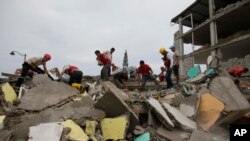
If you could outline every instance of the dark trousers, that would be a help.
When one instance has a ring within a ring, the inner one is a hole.
[[[173,88],[173,85],[171,77],[172,71],[172,69],[167,69],[166,72],[166,79],[167,85],[167,89],[172,88]]]
[[[107,80],[109,76],[110,70],[110,68],[111,64],[108,64],[104,65],[101,71],[101,79],[103,80]]]
[[[81,83],[83,74],[82,71],[78,70],[74,71],[73,71],[72,75],[71,75],[68,83],[69,83],[70,86],[72,83]]]
[[[45,72],[41,69],[38,67],[34,68],[26,62],[24,62],[22,66],[21,76],[19,77],[15,85],[15,86],[20,87],[24,81],[24,79],[27,75],[28,76],[29,69],[30,70],[37,72],[39,74],[44,74]]]

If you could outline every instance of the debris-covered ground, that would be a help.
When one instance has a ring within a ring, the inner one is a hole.
[[[53,81],[45,75],[35,75],[33,79],[26,82],[26,86],[16,94],[12,86],[16,76],[7,75],[10,78],[1,80],[0,133],[0,141],[65,141],[69,140],[86,141],[90,140],[99,141],[113,140],[158,141],[164,141],[168,140],[177,141],[224,141],[229,140],[229,125],[236,122],[241,123],[249,122],[250,120],[248,113],[250,108],[247,98],[250,93],[249,76],[243,77],[237,85],[229,76],[218,74],[204,77],[198,75],[184,82],[173,90],[156,90],[152,89],[150,84],[147,85],[147,90],[141,92],[135,89],[136,83],[131,80],[127,83],[130,90],[123,90],[119,89],[110,81],[102,81],[95,77],[85,77],[83,83],[89,85],[89,91],[80,94],[78,90],[63,82]]]

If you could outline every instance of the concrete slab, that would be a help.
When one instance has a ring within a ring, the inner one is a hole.
[[[180,111],[185,115],[190,118],[194,119],[196,115],[199,103],[199,99],[198,95],[194,94],[196,95],[192,95],[188,97],[184,98],[180,105]]]
[[[103,137],[103,139],[104,141],[109,140],[118,140],[125,139],[127,126],[128,120],[129,119],[125,116],[120,116],[122,117],[110,118],[105,118],[102,120],[101,121],[101,126]]]
[[[239,90],[232,80],[228,77],[217,77],[213,79],[211,83],[211,94],[224,103],[225,103],[225,110],[228,111],[233,111],[250,109],[250,105],[249,103]]]
[[[45,124],[40,124],[36,126],[33,126],[29,128],[29,140],[27,141],[47,141],[51,140],[56,141],[60,141],[61,135],[63,130],[63,126],[59,123],[43,123]]]
[[[161,103],[166,111],[175,119],[175,121],[179,123],[181,127],[185,130],[192,130],[197,129],[197,127],[196,122],[195,122],[188,118],[177,109],[171,106],[167,103],[165,102],[161,102]]]
[[[10,137],[12,136],[13,131],[7,130],[0,130],[0,141],[10,141]]]
[[[190,134],[190,133],[185,132],[179,129],[176,129],[176,128],[172,131],[169,130],[162,126],[160,126],[157,130],[157,134],[159,134],[159,135],[164,137],[170,140],[171,141],[183,141],[188,138],[189,138]]]
[[[173,122],[171,120],[165,111],[160,103],[155,99],[151,97],[148,99],[147,100],[147,101],[149,105],[153,110],[156,114],[157,112],[158,117],[162,119],[162,122],[167,128],[172,129],[174,126]]]
[[[34,78],[34,81],[37,86],[27,91],[27,92],[24,96],[20,98],[21,103],[20,104],[18,107],[19,109],[23,109],[27,111],[40,111],[46,108],[57,104],[72,96],[73,96],[79,93],[78,90],[62,82],[53,81],[48,78],[47,76],[43,75],[38,75],[38,76]],[[36,79],[41,78],[41,80],[38,80]]]
[[[35,115],[11,128],[13,131],[14,129],[14,138],[18,140],[26,140],[28,137],[28,130],[30,126],[34,126],[40,124],[40,123],[57,122],[61,121],[61,120],[67,118],[65,119],[71,118],[79,121],[82,119],[84,120],[88,118],[89,119],[100,119],[105,116],[105,113],[102,111],[97,109],[93,109],[93,107],[91,107],[91,105],[87,108],[86,109],[87,106],[85,102],[84,104],[84,100],[82,101],[72,101],[62,106],[55,109],[47,109]],[[85,107],[85,109],[81,109],[81,107]],[[86,110],[84,111],[78,111],[80,110]],[[90,116],[92,115],[93,117]],[[90,113],[91,111],[91,115]]]
[[[105,111],[106,115],[111,118],[113,117],[117,117],[127,113],[129,113],[130,117],[129,126],[129,132],[133,132],[133,131],[135,127],[139,122],[139,120],[137,116],[127,104],[126,104],[121,95],[121,93],[125,93],[116,87],[113,83],[109,82],[104,82],[106,88],[105,88],[107,92],[99,99],[95,105],[95,108]]]
[[[5,101],[13,104],[13,102],[17,99],[17,95],[14,90],[10,85],[8,82],[1,85],[2,93],[3,91]]]
[[[227,141],[230,139],[228,138],[227,138],[214,134],[204,132],[199,130],[194,130],[196,131],[192,131],[194,132],[192,133],[190,138],[189,141]]]

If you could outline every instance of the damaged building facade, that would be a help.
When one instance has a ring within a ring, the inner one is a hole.
[[[213,67],[227,70],[229,68],[233,66],[240,65],[250,68],[250,52],[249,48],[250,38],[250,16],[248,11],[250,8],[250,0],[197,0],[175,17],[170,21],[179,25],[179,29],[174,36],[175,44],[179,50],[181,56],[180,67],[180,73],[184,76],[188,69],[189,69],[195,64],[206,64],[206,59],[210,54],[216,60],[212,63]],[[184,44],[193,44],[193,51],[189,54],[184,55]],[[183,27],[185,26],[191,28],[187,32],[183,33]],[[198,50],[194,50],[194,46],[202,46]]]

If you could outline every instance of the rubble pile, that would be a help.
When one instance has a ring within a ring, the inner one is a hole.
[[[0,110],[0,141],[16,141],[20,140],[39,141],[49,140],[58,141],[76,140],[81,141],[86,141],[91,140],[95,141],[118,140],[149,141],[153,140],[162,141],[170,140],[175,141],[182,141],[186,140],[195,141],[223,141],[229,140],[229,129],[228,125],[235,122],[246,116],[250,109],[250,104],[235,84],[231,78],[223,76],[213,75],[205,75],[201,78],[198,73],[186,82],[182,82],[180,87],[173,90],[155,90],[141,91],[135,90],[131,91],[118,89],[111,81],[102,81],[94,77],[87,77],[82,83],[88,84],[90,88],[88,92],[81,93],[76,89],[63,82],[53,81],[45,75],[35,75],[32,81],[27,83],[23,91],[17,93],[7,81],[1,83],[0,99],[1,103]],[[248,78],[244,78],[244,82],[240,83],[240,87],[248,88]],[[131,87],[136,86],[130,81]]]

